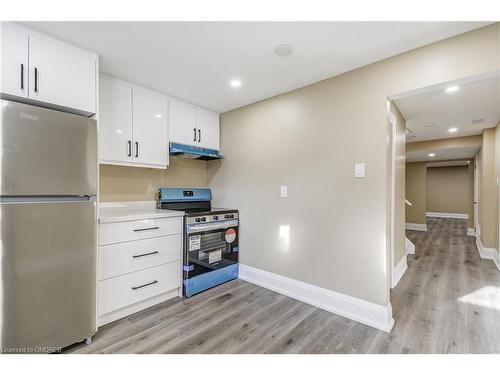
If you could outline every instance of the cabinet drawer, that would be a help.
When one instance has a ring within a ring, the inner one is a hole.
[[[131,241],[182,233],[183,219],[182,217],[176,217],[172,218],[150,219],[113,223],[105,223],[100,225],[100,234],[99,245],[105,245]]]
[[[182,235],[179,234],[167,236],[109,245],[99,247],[99,280],[108,279],[108,278],[129,273],[175,261],[180,261],[182,248]]]
[[[180,287],[181,271],[181,262],[175,262],[120,276],[101,281],[99,283],[99,316],[152,297],[171,290]]]

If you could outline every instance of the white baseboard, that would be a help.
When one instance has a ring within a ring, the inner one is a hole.
[[[408,223],[407,223],[405,223],[405,228],[409,230],[423,231],[427,231],[427,224]]]
[[[391,288],[397,287],[396,286],[406,271],[408,267],[407,264],[407,256],[406,253],[394,268],[393,267],[392,274],[392,284]]]
[[[170,291],[150,298],[148,299],[134,304],[108,313],[103,315],[98,316],[97,323],[98,327],[102,326],[109,323],[140,311],[173,298],[178,296],[182,296],[182,288],[177,288]]]
[[[415,254],[415,246],[406,236],[405,238],[405,246],[406,254]]]
[[[448,218],[464,219],[468,219],[469,215],[464,213],[453,213],[433,212],[427,212],[426,215],[428,217]]]
[[[476,237],[476,244],[479,254],[482,259],[492,260],[495,264],[498,269],[500,270],[500,264],[499,253],[497,249],[484,247],[483,243],[479,237]]]
[[[474,228],[468,228],[467,231],[467,235],[470,236],[476,236],[476,233]]]
[[[342,316],[390,333],[394,322],[392,315],[392,307],[390,303],[386,306],[376,304],[350,296],[306,283],[249,266],[240,263],[239,278],[241,279],[260,286],[320,308]]]

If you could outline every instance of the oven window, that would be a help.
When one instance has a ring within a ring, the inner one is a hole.
[[[234,264],[238,262],[237,241],[237,228],[230,228],[199,233],[191,233],[187,238],[185,261],[188,265],[189,270],[186,276],[191,277],[225,267]]]

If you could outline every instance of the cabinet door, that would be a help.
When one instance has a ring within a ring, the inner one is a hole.
[[[28,32],[23,28],[11,23],[5,22],[1,22],[1,70],[0,74],[1,78],[1,92],[7,94],[22,97],[28,97],[28,91]]]
[[[220,149],[219,140],[220,125],[219,122],[219,114],[214,112],[209,111],[202,109],[198,109],[197,112],[198,146],[210,149],[218,150]]]
[[[78,110],[87,114],[95,114],[96,100],[95,96],[96,84],[96,55],[35,32],[30,32],[29,41],[29,60],[30,66],[29,81],[29,98],[54,105]]]
[[[133,154],[134,162],[159,166],[168,166],[168,101],[166,97],[150,90],[140,87],[134,86],[133,91],[133,129],[134,143]]]
[[[170,142],[171,142],[189,145],[198,145],[198,137],[196,129],[196,109],[194,106],[187,103],[175,100],[171,100],[170,105]]]
[[[101,76],[100,81],[99,106],[100,110],[99,117],[99,155],[101,162],[109,161],[120,162],[132,162],[132,142],[133,138],[132,129],[132,87],[127,83],[114,79],[103,76]]]

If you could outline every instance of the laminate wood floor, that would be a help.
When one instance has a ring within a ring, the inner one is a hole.
[[[407,236],[416,244],[416,254],[408,256],[408,270],[391,294],[395,324],[391,333],[386,333],[243,281],[235,280],[188,299],[179,298],[173,299],[100,328],[90,345],[78,344],[65,349],[64,353],[500,353],[500,273],[492,261],[480,259],[473,237],[466,237],[466,220],[433,218],[428,220],[428,232],[407,231]]]

